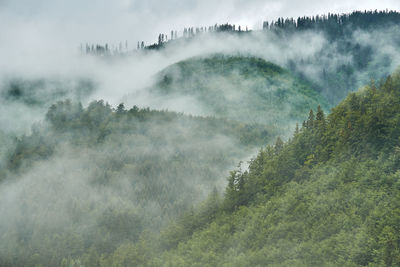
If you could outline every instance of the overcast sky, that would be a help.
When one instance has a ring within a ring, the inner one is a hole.
[[[180,33],[185,26],[208,26],[217,23],[233,23],[237,25],[247,25],[253,29],[260,29],[263,20],[273,20],[280,16],[287,17],[321,14],[332,12],[350,12],[354,10],[389,9],[400,10],[400,0],[335,0],[306,0],[300,1],[288,0],[167,0],[35,0],[0,0],[0,46],[10,49],[19,48],[16,43],[25,45],[29,43],[33,46],[51,42],[58,46],[63,45],[67,47],[77,46],[82,42],[116,43],[127,39],[132,47],[139,40],[144,40],[148,43],[156,41],[159,32],[169,33],[172,28]]]

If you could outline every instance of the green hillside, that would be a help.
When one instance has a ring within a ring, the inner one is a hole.
[[[152,91],[156,93],[160,93],[166,97],[190,96],[195,98],[200,104],[206,114],[229,118],[235,120],[281,126],[286,126],[291,123],[304,120],[309,109],[321,104],[324,109],[328,108],[326,101],[305,81],[297,78],[288,71],[276,65],[259,58],[242,56],[213,55],[206,57],[196,57],[173,64],[158,74],[156,84]]]
[[[2,20],[11,26],[2,40],[6,56],[0,72],[0,267],[254,267],[315,267],[361,267],[400,266],[400,68],[393,72],[400,63],[400,13],[395,11],[356,11],[349,13],[282,18],[263,22],[263,30],[250,29],[246,26],[229,24],[183,28],[183,36],[176,30],[159,34],[158,43],[146,46],[142,40],[132,47],[132,38],[123,38],[124,26],[112,35],[126,42],[113,43],[106,31],[115,28],[108,17],[98,14],[105,6],[101,4],[89,9],[93,20],[81,31],[72,31],[77,24],[67,19],[48,28],[57,9],[53,7],[33,16],[19,5],[7,4]],[[154,5],[164,8],[154,1],[147,4],[125,3],[110,13],[123,19],[117,23],[131,25],[129,14],[161,14]],[[76,38],[108,41],[104,44],[81,44],[79,53],[66,51]],[[162,17],[154,23],[152,29],[138,28],[147,37],[155,29],[166,29]],[[208,9],[198,6],[184,12],[188,18]],[[246,3],[242,20],[258,7],[255,3]],[[85,7],[71,4],[67,11],[81,8],[76,18],[85,17]],[[171,5],[169,15],[187,9],[185,5]],[[58,28],[68,30],[65,40],[54,34]],[[122,103],[114,107],[106,101],[131,103],[129,109]],[[311,14],[313,9],[302,3],[302,8]],[[282,12],[295,7],[282,5]],[[342,3],[335,3],[334,13]],[[102,31],[89,31],[94,26]]]
[[[275,144],[262,148],[248,166],[241,164],[231,172],[223,195],[215,186],[224,184],[219,179],[230,166],[277,134],[274,126],[245,123],[223,118],[190,116],[172,112],[133,108],[126,110],[122,104],[115,109],[102,101],[94,102],[84,109],[79,103],[64,101],[51,106],[43,123],[33,126],[31,134],[14,139],[2,133],[0,142],[8,148],[2,151],[2,190],[0,196],[4,218],[0,224],[0,266],[275,266],[399,266],[400,259],[400,70],[377,84],[371,84],[350,95],[326,116],[321,107],[308,112],[308,117],[286,143],[277,137]],[[210,197],[199,204],[208,192]],[[274,73],[281,73],[281,68],[275,68]]]
[[[79,263],[85,266],[379,266],[399,266],[400,259],[400,71],[377,85],[373,83],[348,96],[326,118],[321,108],[309,113],[309,117],[288,142],[284,143],[278,138],[274,146],[268,146],[261,150],[246,169],[239,168],[231,172],[224,196],[213,190],[208,199],[193,209],[186,212],[162,231],[160,235],[142,234],[136,243],[127,240],[117,246],[115,251],[107,253],[92,249],[80,257],[63,258],[62,266]]]
[[[321,110],[310,114],[309,118],[288,143],[278,140],[274,146],[266,146],[252,162],[248,170],[237,170],[232,172],[223,198],[213,195],[203,207],[172,225],[163,235],[163,249],[168,250],[153,262],[156,266],[367,266],[400,266],[400,90],[400,71],[377,86],[372,84],[349,96],[326,118]],[[203,217],[206,205],[210,215],[208,220]]]
[[[122,104],[115,109],[101,101],[95,101],[85,108],[79,103],[65,101],[52,105],[48,110],[45,121],[32,127],[32,134],[16,138],[0,135],[0,186],[0,195],[2,219],[0,225],[0,266],[59,266],[63,258],[85,258],[90,253],[110,255],[123,243],[137,244],[140,238],[163,228],[173,219],[189,210],[209,193],[223,186],[226,174],[241,158],[246,157],[277,133],[264,125],[246,124],[208,117],[196,117],[170,112],[133,108],[126,110]]]

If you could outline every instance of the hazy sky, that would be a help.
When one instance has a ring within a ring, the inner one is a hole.
[[[80,42],[102,42],[116,43],[127,39],[132,47],[139,39],[147,42],[155,42],[159,32],[169,33],[172,28],[181,32],[184,26],[205,26],[227,22],[248,26],[254,29],[260,29],[263,20],[273,20],[280,16],[285,17],[320,14],[331,12],[350,12],[354,10],[387,9],[393,9],[400,10],[400,0],[335,0],[305,0],[301,1],[289,0],[187,0],[183,1],[178,0],[82,0],[0,0],[0,44],[10,49],[20,48],[16,43],[37,45],[53,43],[57,46],[78,46]]]

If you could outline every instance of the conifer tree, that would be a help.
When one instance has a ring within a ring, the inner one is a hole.
[[[125,107],[123,103],[120,103],[117,107],[116,112],[117,114],[121,114],[125,111]]]
[[[319,105],[318,107],[316,117],[316,127],[317,127],[320,134],[322,134],[325,130],[326,125],[325,116],[323,111],[321,107]]]
[[[309,113],[309,116],[306,124],[307,128],[312,129],[314,125],[314,114],[312,108]]]
[[[316,117],[316,120],[320,122],[324,122],[325,120],[325,116],[323,111],[320,105],[318,105]]]
[[[281,136],[278,136],[275,143],[275,153],[278,154],[282,151],[284,144],[281,138],[279,137]]]
[[[299,134],[300,132],[299,128],[299,124],[297,122],[296,124],[294,136],[295,134],[295,136]]]

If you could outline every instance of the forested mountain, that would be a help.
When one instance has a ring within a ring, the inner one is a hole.
[[[356,11],[349,14],[331,14],[292,18],[280,18],[274,21],[264,21],[262,30],[243,31],[234,25],[226,24],[209,27],[209,31],[196,30],[180,38],[149,46],[148,49],[159,49],[163,48],[170,49],[193,43],[207,43],[206,35],[211,39],[215,38],[228,39],[230,45],[242,46],[243,51],[258,56],[260,52],[260,46],[266,50],[270,49],[271,42],[280,48],[276,53],[282,53],[283,58],[279,64],[312,84],[314,89],[322,94],[331,105],[336,105],[353,90],[367,83],[372,79],[378,80],[387,76],[400,64],[399,56],[397,52],[400,47],[400,38],[397,33],[400,28],[400,13],[396,11]],[[311,42],[314,38],[322,38],[325,43],[320,47],[315,47],[310,43],[310,47],[301,47],[300,39],[307,39]],[[287,48],[300,49],[298,54],[291,55]],[[255,46],[254,50],[249,48]]]
[[[228,56],[219,54],[205,57],[196,57],[173,64],[157,74],[156,83],[151,90],[163,99],[167,98],[176,99],[183,96],[193,98],[203,110],[212,115],[228,118],[244,122],[260,123],[277,127],[284,127],[304,119],[309,109],[320,104],[327,110],[329,106],[323,97],[313,90],[312,86],[306,81],[295,77],[291,72],[260,58],[241,56]]]
[[[398,266],[400,262],[400,186],[399,166],[400,160],[400,72],[396,72],[377,86],[373,83],[350,95],[326,117],[320,108],[316,113],[310,112],[309,118],[287,143],[278,140],[274,146],[266,146],[251,162],[248,170],[232,170],[223,199],[211,195],[208,203],[209,219],[205,219],[202,210],[181,220],[164,232],[163,239],[166,251],[154,265],[195,266],[347,266]],[[204,218],[200,225],[198,219]]]
[[[273,31],[280,34],[291,34],[295,32],[306,31],[312,30],[325,33],[332,40],[346,36],[350,37],[356,30],[373,30],[400,24],[400,13],[393,10],[377,11],[379,10],[369,11],[354,11],[351,13],[332,13],[310,16],[305,16],[296,18],[290,17],[285,18],[280,16],[277,20],[267,21],[263,21],[262,26],[262,31]],[[211,26],[195,27],[184,27],[181,38],[179,38],[176,30],[172,30],[170,35],[162,33],[158,34],[158,42],[145,47],[143,42],[138,42],[137,49],[160,49],[164,48],[168,45],[173,45],[177,40],[182,42],[182,39],[196,39],[199,35],[210,34],[229,33],[239,35],[247,35],[252,32],[257,31],[257,29],[249,31],[248,27],[243,27],[239,25],[225,23],[227,24],[216,24]],[[104,46],[98,45],[86,46],[86,53],[102,53],[104,49],[108,51],[108,44]],[[122,43],[120,43],[119,50],[122,51]]]
[[[310,32],[323,35],[331,45],[324,46],[321,50],[311,57],[300,60],[289,59],[287,63],[289,69],[310,79],[313,83],[316,89],[326,96],[329,102],[335,105],[348,94],[352,88],[358,88],[372,79],[378,80],[390,74],[400,63],[397,58],[386,49],[390,47],[400,49],[400,40],[396,33],[400,27],[400,13],[393,11],[356,11],[349,14],[332,14],[308,17],[290,18],[279,18],[276,22],[263,22],[263,32],[274,32],[284,40],[288,36],[298,33]],[[341,57],[347,59],[336,65],[332,65],[324,63],[327,59],[336,60]],[[307,69],[317,65],[321,69],[311,75],[307,73]]]
[[[142,178],[129,175],[146,166],[150,172],[155,165],[163,164],[159,154],[135,158],[135,153],[127,154],[122,158],[97,167],[96,175],[86,182],[96,190],[118,186],[118,179],[127,180],[133,187],[118,196],[123,200],[113,200],[110,194],[108,201],[119,203],[117,208],[105,210],[81,197],[79,205],[84,204],[83,210],[73,209],[76,223],[85,218],[83,211],[97,214],[96,231],[86,236],[68,235],[68,227],[51,233],[45,221],[30,230],[28,221],[2,236],[13,242],[3,243],[2,251],[9,251],[18,246],[18,261],[2,257],[4,264],[45,263],[80,266],[205,266],[339,266],[397,266],[400,262],[399,233],[400,213],[399,185],[400,147],[400,71],[377,84],[372,83],[351,94],[326,116],[319,106],[307,119],[288,142],[277,139],[274,145],[264,147],[245,169],[240,167],[230,173],[224,195],[215,191],[199,206],[182,214],[159,235],[146,231],[149,217],[141,212],[140,203],[147,205],[149,200],[166,206],[170,190],[180,190],[169,183],[182,183],[175,170],[163,185],[169,188],[165,192],[158,183],[145,183],[150,178],[143,169]],[[95,159],[89,149],[104,150],[103,157],[115,158],[112,148],[107,145],[108,140],[121,140],[120,147],[130,143],[140,150],[133,140],[160,132],[151,130],[146,122],[162,127],[178,120],[178,125],[199,122],[198,128],[189,134],[185,133],[191,141],[215,134],[215,129],[222,133],[232,132],[240,138],[249,128],[235,127],[235,123],[216,119],[191,118],[174,113],[133,109],[126,111],[121,104],[115,111],[101,102],[94,102],[85,110],[78,104],[62,102],[51,107],[47,115],[50,134],[43,140],[45,133],[40,131],[20,141],[9,162],[20,173],[30,165],[18,163],[39,160],[47,156],[46,142],[55,148],[60,143],[71,143],[73,152],[85,150],[91,160]],[[135,188],[147,188],[153,193],[156,185],[160,190],[155,200],[142,195],[138,201]],[[252,140],[262,140],[265,129],[254,127],[251,135],[241,139],[248,143]],[[173,192],[180,198],[193,196],[188,185],[183,191]],[[41,138],[43,143],[40,147],[30,148],[28,139]],[[193,171],[198,172],[210,163],[203,164],[197,157]],[[179,137],[181,133],[176,125],[166,139]],[[165,138],[157,134],[152,142],[165,142]],[[45,152],[38,158],[31,158],[34,150]],[[204,177],[191,181],[204,184]],[[212,150],[205,148],[207,159]],[[172,202],[171,211],[175,210],[177,203]],[[126,142],[133,133],[135,138],[130,142]],[[70,247],[68,256],[61,253]],[[232,154],[241,151],[231,147]],[[173,164],[170,157],[165,163]],[[164,168],[168,174],[171,168]]]
[[[181,39],[176,30],[159,35],[157,43],[146,47],[143,41],[137,43],[137,50],[129,50],[128,41],[116,45],[87,44],[77,58],[53,63],[33,61],[34,70],[13,63],[0,77],[0,266],[118,267],[123,266],[400,266],[400,70],[392,72],[400,63],[400,13],[393,11],[371,11],[284,19],[264,23],[262,30],[251,30],[243,26],[225,24],[206,27],[185,27]]]
[[[377,84],[372,83],[351,94],[326,116],[320,107],[309,113],[309,117],[286,143],[278,137],[275,144],[264,147],[250,163],[248,168],[239,167],[230,174],[224,194],[213,191],[205,202],[180,216],[158,235],[142,234],[137,243],[127,240],[119,244],[114,251],[102,251],[100,247],[93,246],[82,256],[72,255],[62,260],[61,266],[154,266],[369,266],[396,266],[400,264],[400,198],[400,178],[399,174],[400,158],[400,71]]]
[[[391,47],[397,51],[400,47],[400,40],[396,33],[400,27],[400,13],[393,11],[378,11],[355,11],[349,14],[333,14],[294,18],[280,18],[275,21],[263,22],[263,33],[276,33],[283,45],[289,36],[304,33],[321,34],[331,44],[322,47],[322,49],[309,57],[300,59],[292,58],[287,61],[287,67],[294,72],[309,79],[313,84],[315,89],[323,94],[331,104],[335,105],[350,92],[366,83],[371,79],[379,80],[390,74],[400,63],[396,57],[387,48]],[[338,64],[327,64],[327,60],[334,61],[340,58],[344,59]],[[314,71],[309,73],[310,68]],[[319,69],[315,70],[316,65]]]
[[[126,110],[122,103],[115,110],[102,101],[94,101],[85,109],[79,103],[64,101],[50,106],[45,122],[34,126],[31,134],[14,140],[0,134],[0,144],[7,144],[7,151],[0,151],[2,183],[0,212],[5,219],[0,224],[0,266],[34,266],[39,263],[45,266],[58,266],[63,258],[83,258],[87,253],[109,254],[126,242],[136,244],[141,235],[158,231],[174,218],[191,208],[213,190],[220,190],[224,183],[225,173],[240,160],[248,155],[275,135],[274,129],[262,125],[241,123],[209,117],[195,117],[171,112],[134,108]],[[16,194],[18,198],[9,203],[10,194]]]

